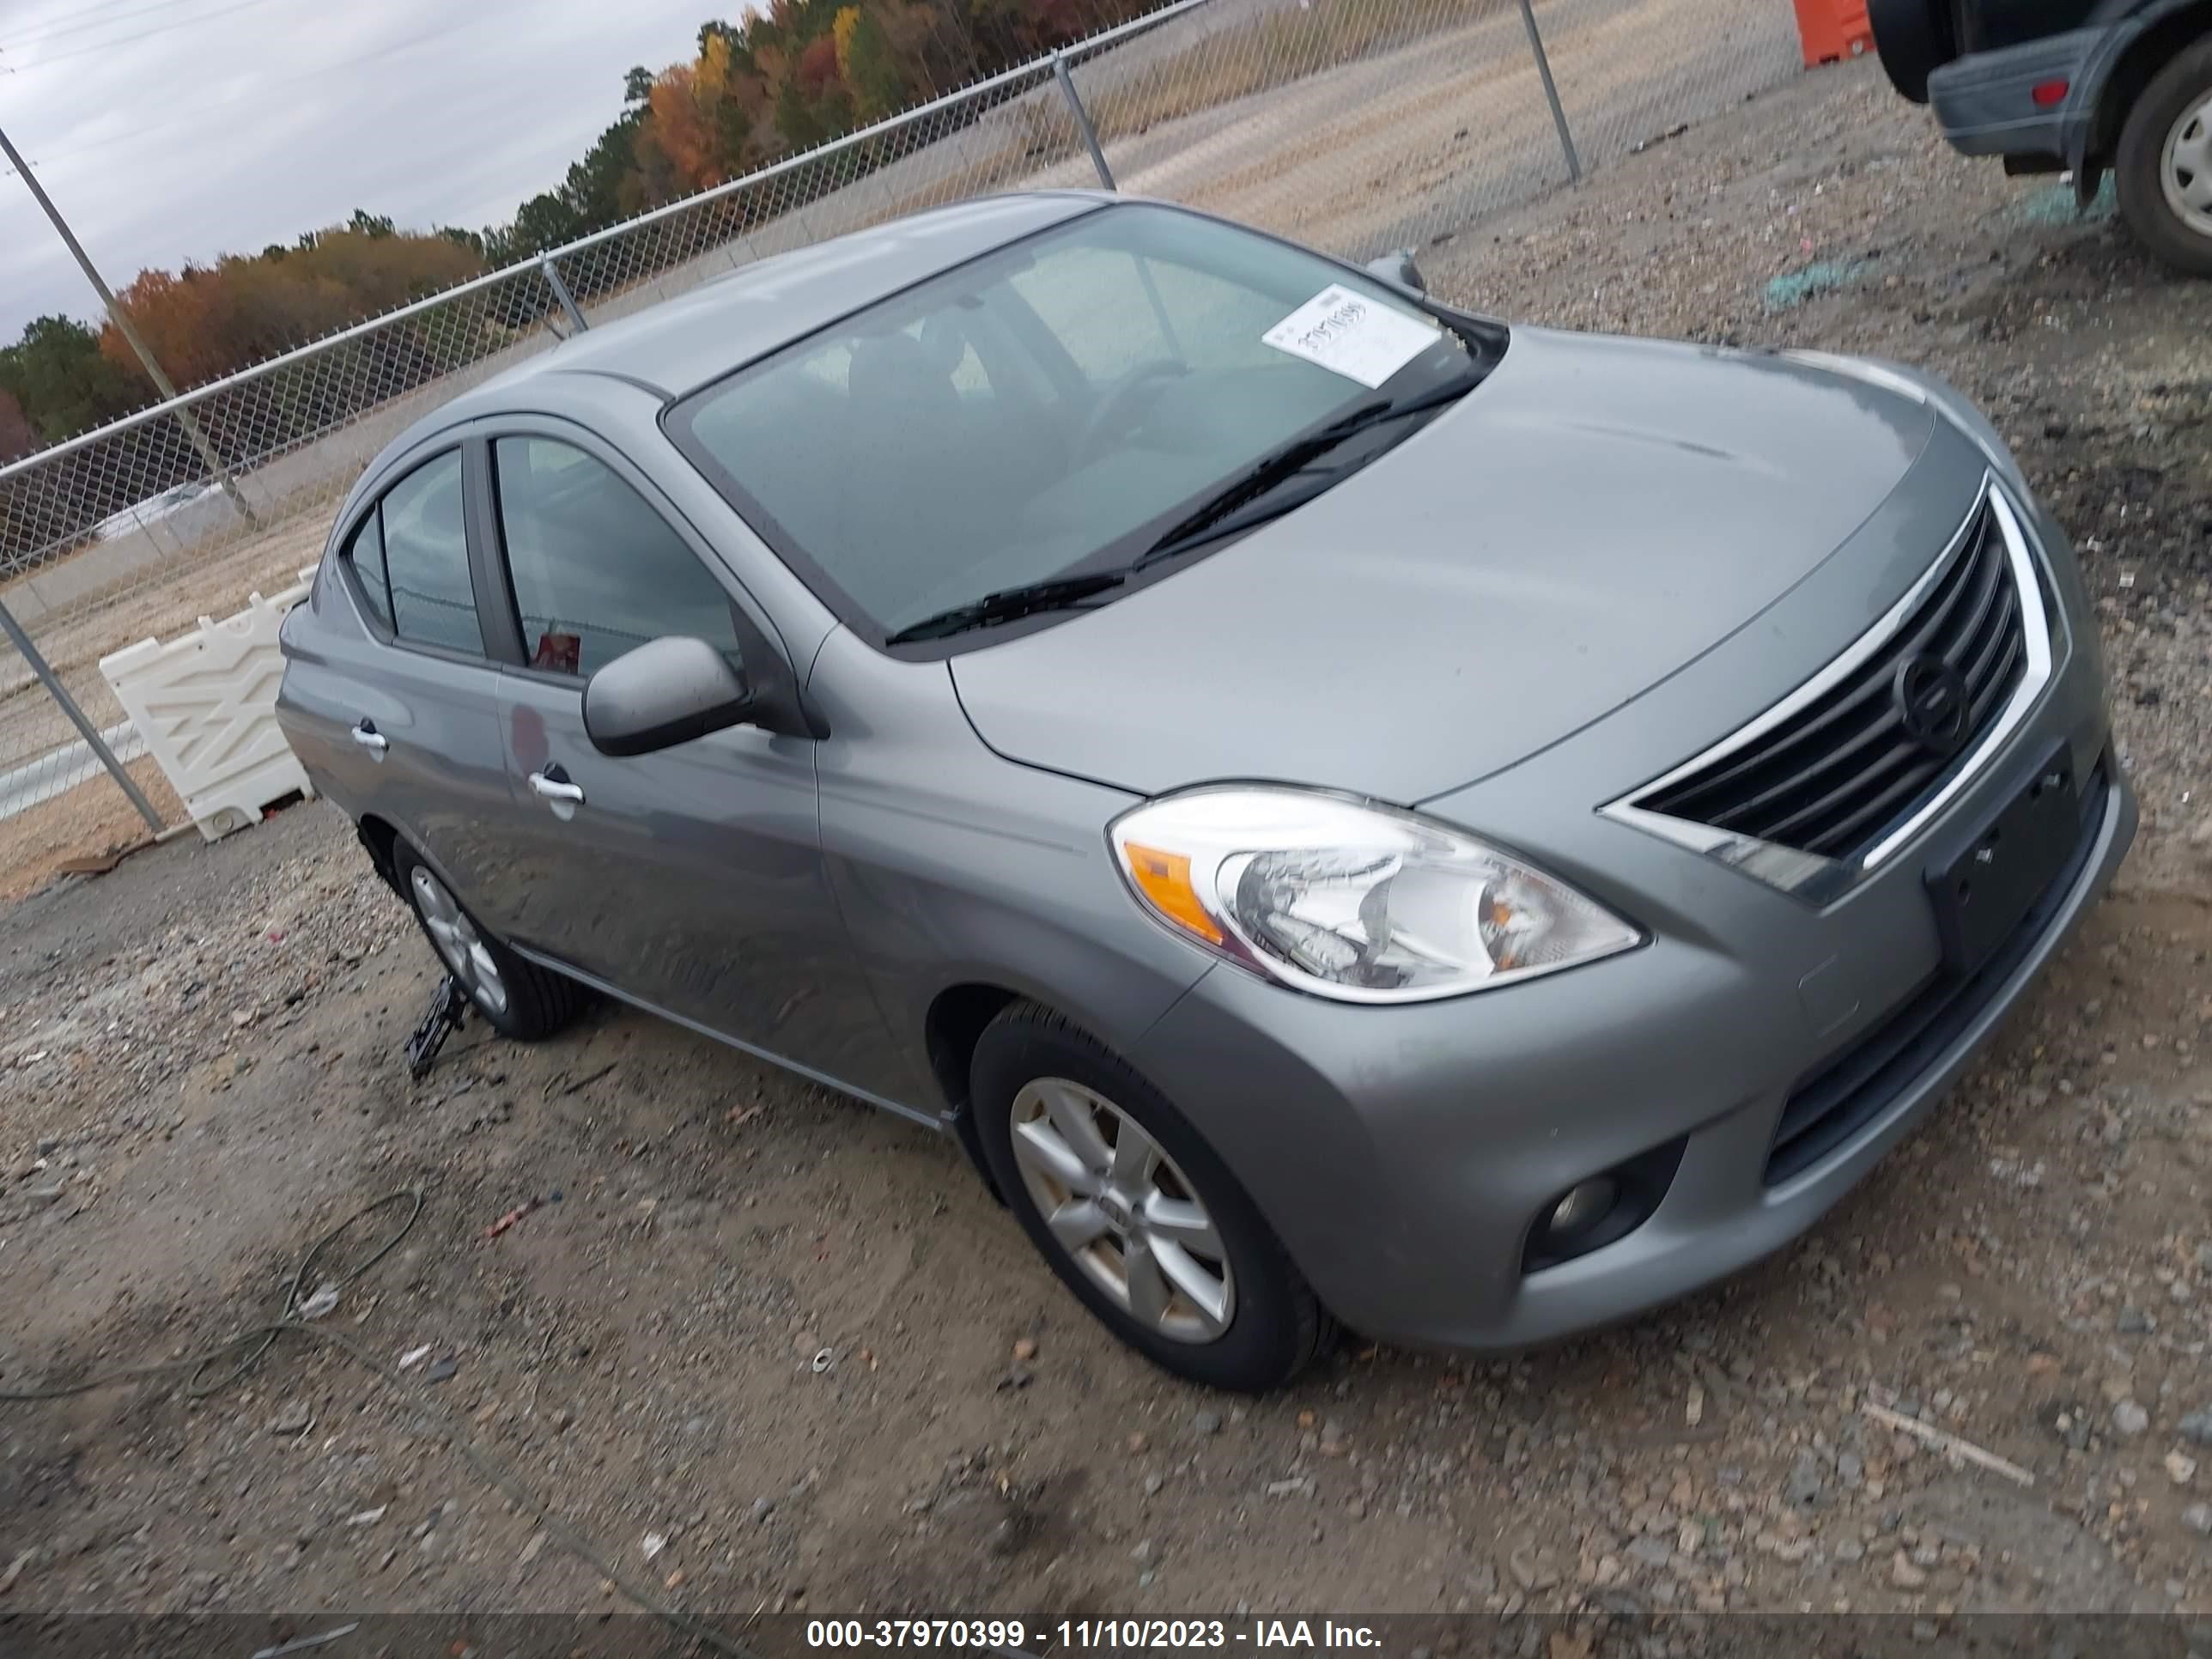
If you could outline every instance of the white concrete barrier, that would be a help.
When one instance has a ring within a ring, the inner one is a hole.
[[[301,570],[298,582],[269,599],[252,592],[244,611],[217,621],[202,617],[194,632],[165,643],[151,638],[100,659],[100,670],[204,838],[210,842],[260,820],[263,807],[289,793],[313,793],[303,769],[289,749],[276,720],[276,697],[283,667],[277,633],[287,611],[307,595],[315,571]]]

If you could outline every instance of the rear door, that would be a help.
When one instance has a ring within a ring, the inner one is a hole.
[[[501,715],[513,826],[497,875],[497,902],[512,938],[661,1010],[835,1079],[866,1075],[884,1030],[830,893],[819,841],[813,739],[742,726],[645,756],[611,758],[593,749],[583,728],[582,686],[597,668],[653,638],[673,635],[707,639],[757,683],[769,672],[773,635],[703,544],[636,469],[591,434],[550,419],[531,429],[495,434],[489,443],[484,519],[499,552],[493,564],[519,638],[518,663],[501,676]]]
[[[289,725],[313,750],[330,793],[351,813],[381,817],[422,851],[461,898],[495,927],[498,919],[482,906],[499,858],[495,819],[504,815],[507,793],[497,712],[498,671],[488,658],[478,617],[465,512],[464,450],[457,446],[431,451],[405,471],[343,529],[331,579],[338,589],[325,603],[349,605],[365,627],[337,619],[312,631],[313,654],[289,665],[284,686]]]

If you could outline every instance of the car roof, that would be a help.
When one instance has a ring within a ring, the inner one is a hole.
[[[538,376],[565,372],[614,375],[666,398],[675,398],[910,285],[1023,237],[1099,208],[1115,198],[1103,192],[1067,191],[1001,195],[940,208],[762,259],[613,322],[591,327],[503,373],[441,410],[438,424],[511,406],[514,392]]]

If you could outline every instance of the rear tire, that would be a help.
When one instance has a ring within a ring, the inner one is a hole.
[[[1176,1376],[1216,1389],[1258,1394],[1285,1384],[1334,1342],[1334,1324],[1229,1169],[1175,1108],[1126,1062],[1066,1019],[1033,1003],[1012,1003],[981,1035],[971,1064],[971,1105],[976,1133],[1001,1195],[1062,1282],[1121,1341]]]
[[[2185,275],[2212,277],[2212,37],[2199,40],[2177,55],[2141,92],[2124,121],[2114,168],[2120,210],[2131,232],[2157,258]]]
[[[523,958],[477,922],[411,847],[401,841],[393,847],[393,862],[398,884],[444,971],[462,981],[472,1011],[502,1036],[530,1042],[549,1037],[570,1025],[589,1005],[590,993],[576,982]]]
[[[1929,101],[1929,77],[1934,70],[1954,60],[1959,55],[1950,0],[1867,0],[1869,21],[1883,67],[1897,92],[1912,103],[1924,105]]]

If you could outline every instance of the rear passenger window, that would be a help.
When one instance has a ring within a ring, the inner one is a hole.
[[[372,509],[356,529],[342,555],[352,569],[369,611],[388,629],[393,623],[378,509]]]
[[[501,526],[526,652],[534,668],[583,676],[657,636],[680,635],[704,639],[738,665],[739,651],[730,599],[684,540],[649,504],[607,466],[572,446],[544,438],[499,439],[494,446]]]
[[[401,641],[482,655],[485,651],[470,576],[464,515],[461,456],[456,450],[416,470],[386,495],[380,507],[382,550],[389,587],[392,627]]]

